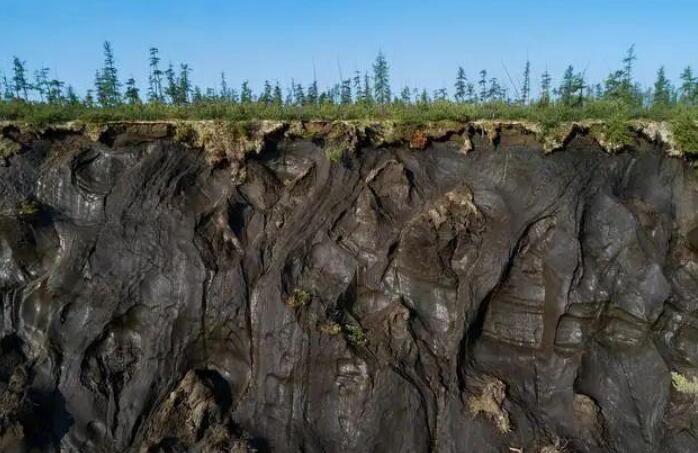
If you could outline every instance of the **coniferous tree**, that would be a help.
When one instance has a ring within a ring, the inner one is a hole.
[[[429,103],[430,101],[428,94],[426,89],[423,89],[419,97],[419,103],[425,105]]]
[[[478,82],[478,83],[480,90],[479,96],[480,102],[486,102],[488,93],[487,88],[487,71],[484,69],[479,72],[480,78]]]
[[[229,101],[231,100],[230,91],[228,87],[225,75],[225,72],[221,72],[220,89],[219,98],[224,101]]]
[[[454,85],[455,91],[455,100],[458,102],[463,102],[466,100],[467,92],[467,87],[468,81],[463,67],[460,65],[457,71],[456,81]]]
[[[193,88],[192,95],[192,103],[197,104],[198,104],[204,101],[205,97],[205,96],[201,88],[198,85]]]
[[[634,64],[637,59],[635,52],[635,45],[633,44],[627,51],[625,56],[623,60],[623,79],[624,89],[629,93],[633,86],[633,72]]]
[[[528,105],[530,98],[530,89],[531,91],[530,82],[530,61],[527,60],[525,66],[523,76],[523,80],[521,96],[521,103],[524,105]]]
[[[57,79],[51,79],[46,86],[46,99],[49,104],[60,104],[64,102],[63,90],[64,82]]]
[[[472,82],[468,82],[466,86],[466,98],[467,102],[472,103],[476,103],[477,101],[477,97],[474,84]]]
[[[43,102],[48,91],[49,85],[49,79],[48,77],[50,69],[46,67],[42,67],[42,68],[34,72],[34,83],[33,88],[39,95],[40,100]]]
[[[435,90],[433,96],[433,100],[437,102],[444,102],[446,101],[448,96],[447,91],[444,87],[439,89]]]
[[[400,94],[400,101],[405,104],[410,104],[411,102],[411,92],[410,88],[406,86],[402,90]]]
[[[584,89],[585,87],[583,75],[574,72],[574,68],[571,64],[567,68],[563,76],[561,84],[558,90],[559,97],[563,105],[572,106],[579,106],[583,101]]]
[[[74,89],[71,85],[69,85],[66,90],[66,100],[69,105],[75,105],[79,104],[80,100]]]
[[[131,76],[127,81],[125,85],[126,88],[124,96],[128,104],[134,105],[136,104],[140,104],[141,102],[139,94],[139,90],[136,85],[135,79]]]
[[[16,98],[21,98],[28,101],[28,93],[30,86],[26,78],[26,63],[15,56],[13,59],[13,90]]]
[[[273,104],[277,105],[279,106],[283,104],[283,96],[281,87],[278,82],[277,82],[274,87],[273,94]]]
[[[95,103],[94,97],[93,94],[93,90],[89,89],[88,89],[85,96],[84,101],[84,105],[89,108],[90,108],[94,107]]]
[[[177,104],[179,99],[179,89],[174,68],[172,63],[169,63],[167,68],[164,73],[167,84],[164,90],[164,93],[169,100],[170,104]]]
[[[698,81],[693,74],[692,68],[688,65],[682,72],[680,76],[682,83],[680,89],[680,100],[689,105],[694,105],[698,104]]]
[[[241,88],[240,101],[244,104],[248,104],[252,102],[253,100],[253,93],[250,87],[249,86],[249,82],[246,80],[242,82]]]
[[[13,90],[12,86],[7,78],[6,74],[2,72],[2,96],[4,100],[11,100],[13,97]]]
[[[368,73],[364,73],[364,79],[363,98],[363,102],[368,105],[373,104],[374,100],[372,94],[371,84],[370,81],[370,77]]]
[[[541,92],[539,100],[539,104],[546,106],[550,104],[551,98],[551,94],[552,78],[547,68],[546,69],[541,76],[541,81],[540,86]]]
[[[373,66],[374,76],[374,93],[375,101],[380,104],[388,104],[391,100],[391,92],[389,78],[389,66],[386,58],[382,51],[378,53],[378,55]]]
[[[104,67],[97,73],[96,82],[97,97],[99,102],[102,106],[109,107],[114,106],[120,103],[121,98],[119,90],[120,84],[118,80],[118,75],[113,52],[110,41],[105,41],[103,45],[104,55]]]
[[[353,99],[352,96],[352,91],[351,87],[352,79],[346,79],[342,81],[340,89],[340,104],[345,105],[351,104]]]
[[[259,102],[268,105],[272,103],[273,89],[272,85],[271,84],[268,80],[265,80],[262,94],[259,98]]]
[[[316,79],[314,78],[313,82],[309,85],[307,91],[307,96],[302,94],[301,98],[304,100],[300,104],[309,104],[313,105],[318,104],[319,100],[319,92],[318,83]],[[300,91],[302,92],[302,87]]]
[[[652,100],[652,105],[658,107],[668,107],[671,101],[672,93],[672,88],[669,81],[666,77],[664,66],[661,66],[657,73],[657,78],[655,82]]]
[[[357,69],[354,74],[354,76],[352,80],[355,97],[356,102],[359,103],[363,101],[364,96],[362,88],[361,77],[360,73]]]
[[[180,64],[180,71],[179,76],[177,80],[177,99],[179,104],[184,104],[188,103],[192,92],[192,87],[190,75],[191,73],[191,69],[188,64]]]
[[[163,73],[159,66],[161,60],[159,56],[159,50],[152,46],[149,50],[149,73],[148,100],[151,102],[163,102],[162,79]]]

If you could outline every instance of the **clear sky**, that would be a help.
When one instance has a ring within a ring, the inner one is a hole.
[[[572,64],[597,82],[618,66],[625,51],[634,42],[639,58],[635,75],[644,85],[653,82],[657,68],[665,64],[668,76],[676,80],[681,69],[689,64],[698,69],[698,0],[587,0],[572,2],[561,0],[418,0],[311,0],[226,1],[220,0],[0,0],[0,70],[9,71],[13,54],[27,61],[31,70],[44,65],[82,91],[91,85],[95,71],[101,64],[102,40],[112,41],[122,80],[132,74],[143,87],[147,76],[147,50],[152,45],[160,48],[164,63],[185,61],[192,66],[195,84],[217,87],[220,71],[224,70],[230,83],[236,85],[245,78],[257,89],[266,78],[286,84],[292,79],[311,82],[315,65],[320,84],[325,87],[338,81],[340,67],[345,77],[356,69],[368,69],[379,48],[389,57],[393,88],[399,88],[405,84],[433,89],[447,87],[451,93],[456,66],[463,65],[472,81],[481,68],[486,68],[509,87],[505,68],[517,82],[527,57],[531,60],[535,78],[547,65],[557,82],[567,64]]]

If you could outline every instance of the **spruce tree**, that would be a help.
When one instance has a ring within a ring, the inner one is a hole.
[[[137,88],[135,79],[131,76],[127,81],[125,85],[126,88],[124,96],[128,104],[134,105],[136,104],[140,104],[141,102],[139,95],[139,89]]]
[[[405,104],[410,104],[411,102],[411,92],[410,88],[406,86],[402,90],[400,94],[400,101]]]
[[[63,90],[64,82],[57,79],[52,79],[47,82],[46,89],[46,99],[49,104],[60,104],[64,102]]]
[[[318,83],[315,77],[313,81],[308,87],[307,92],[307,96],[304,95],[300,97],[303,98],[302,104],[306,104],[305,103],[313,105],[318,104],[319,100],[319,92]],[[302,92],[302,87],[300,91]]]
[[[177,99],[179,104],[186,104],[189,102],[192,91],[192,86],[190,74],[191,74],[191,69],[188,64],[180,64],[180,71],[179,76],[177,79]]]
[[[523,81],[521,95],[521,103],[524,105],[528,105],[530,98],[530,61],[527,60],[525,66],[523,76]]]
[[[104,66],[98,73],[96,77],[96,87],[98,100],[102,106],[109,107],[119,105],[121,96],[119,90],[120,84],[118,80],[118,75],[113,52],[110,41],[105,41],[103,45],[104,55]]]
[[[163,71],[158,67],[161,60],[159,56],[159,50],[152,46],[149,50],[149,73],[148,100],[151,102],[163,102],[162,81]]]
[[[363,102],[368,105],[369,105],[373,104],[374,100],[372,94],[371,84],[370,81],[370,77],[368,73],[364,73],[364,79],[363,98]]]
[[[541,81],[540,86],[541,92],[539,101],[541,105],[548,106],[551,100],[551,92],[552,78],[549,72],[546,67],[546,69],[541,76]]]
[[[293,85],[292,81],[293,89],[293,93],[294,103],[297,105],[304,105],[307,103],[307,99],[305,95],[303,87],[300,83]],[[320,102],[320,96],[318,95],[317,101],[314,102]]]
[[[653,107],[668,107],[671,101],[672,93],[672,88],[669,81],[666,77],[664,66],[661,66],[658,70],[653,92],[652,103]]]
[[[26,76],[26,63],[15,56],[13,59],[13,90],[16,98],[21,98],[28,101],[28,92],[30,87],[27,81]]]
[[[49,79],[48,77],[50,69],[46,67],[42,67],[42,68],[34,72],[34,83],[33,88],[39,95],[40,100],[43,102],[48,91],[49,87]]]
[[[263,91],[260,97],[259,98],[259,102],[268,105],[272,103],[273,89],[273,88],[269,80],[265,80],[264,85]]]
[[[341,82],[340,93],[340,104],[345,105],[351,104],[353,100],[352,95],[351,83],[352,83],[351,79],[346,79]]]
[[[240,97],[241,103],[246,104],[250,104],[253,100],[253,94],[251,89],[249,86],[249,82],[246,80],[242,82],[241,88],[241,92]]]
[[[280,105],[279,106],[283,104],[283,96],[281,87],[278,82],[277,82],[274,87],[273,94],[273,104],[278,105]]]
[[[79,104],[80,100],[73,87],[69,85],[66,90],[66,100],[69,105],[75,105]]]
[[[698,81],[693,74],[692,69],[689,65],[682,72],[680,76],[682,83],[680,89],[680,100],[688,105],[694,105],[698,104]]]
[[[439,89],[435,90],[433,96],[434,101],[439,102],[444,102],[446,101],[448,96],[447,91],[444,87]]]
[[[10,101],[13,97],[13,90],[12,86],[7,78],[6,74],[2,72],[2,99]]]
[[[219,96],[221,100],[225,101],[229,101],[231,100],[230,91],[228,87],[225,75],[225,72],[221,72],[220,89]]]
[[[388,104],[391,100],[391,92],[389,78],[389,66],[386,58],[382,51],[378,53],[378,55],[373,66],[374,76],[374,94],[376,102],[380,104]]]
[[[361,79],[361,75],[359,71],[355,71],[353,79],[352,79],[355,97],[357,103],[363,102],[364,98],[364,95],[362,87]]]
[[[176,104],[178,101],[178,85],[176,76],[173,65],[172,63],[169,63],[167,68],[164,73],[167,84],[164,90],[164,94],[169,100],[170,104]]]
[[[454,85],[455,91],[455,100],[458,102],[464,102],[466,99],[467,91],[467,87],[468,81],[463,67],[460,65],[457,71],[456,81]]]
[[[479,72],[480,78],[478,84],[480,89],[480,93],[479,96],[480,102],[484,102],[487,101],[487,97],[488,93],[487,88],[487,71],[484,69]]]
[[[565,71],[563,75],[562,81],[558,91],[561,103],[564,105],[570,106],[575,103],[576,81],[573,65],[569,65]]]

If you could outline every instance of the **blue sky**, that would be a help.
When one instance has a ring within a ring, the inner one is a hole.
[[[451,93],[456,66],[463,65],[472,80],[481,68],[486,68],[509,87],[505,67],[517,82],[526,58],[530,58],[535,78],[548,66],[556,81],[569,63],[597,81],[619,65],[625,50],[634,43],[638,52],[637,77],[644,85],[653,82],[657,68],[663,64],[673,80],[688,63],[698,69],[698,2],[690,0],[581,1],[525,0],[464,1],[448,0],[366,0],[338,1],[268,0],[263,2],[168,0],[0,0],[0,70],[9,71],[13,54],[27,61],[31,70],[45,64],[54,74],[82,91],[90,86],[102,59],[101,41],[112,40],[121,77],[134,76],[142,87],[147,77],[147,48],[159,46],[164,61],[187,62],[193,67],[194,82],[203,86],[217,86],[221,70],[234,85],[247,78],[257,88],[266,78],[286,84],[293,78],[307,82],[312,81],[314,64],[320,84],[326,86],[338,81],[340,66],[345,77],[355,69],[368,69],[379,48],[385,52],[391,65],[391,79],[395,89],[407,84],[432,89],[447,87]]]

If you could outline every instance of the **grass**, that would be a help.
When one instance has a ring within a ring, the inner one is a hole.
[[[255,103],[241,104],[214,102],[185,105],[153,104],[125,105],[110,108],[88,107],[80,104],[66,105],[55,105],[24,102],[20,101],[0,102],[0,119],[26,122],[39,125],[77,120],[89,122],[152,120],[203,120],[208,119],[231,120],[311,120],[315,119],[330,120],[392,120],[409,123],[446,120],[465,121],[488,119],[533,121],[550,128],[562,122],[590,119],[608,120],[618,115],[619,110],[623,110],[626,116],[631,119],[674,120],[684,121],[684,117],[698,118],[698,107],[679,106],[663,109],[653,109],[622,106],[616,102],[600,100],[587,102],[583,107],[573,107],[557,104],[547,106],[510,104],[499,102],[480,104],[457,103],[447,101],[424,104],[409,104],[395,103],[386,105],[362,104],[341,105],[327,104],[298,106]]]

